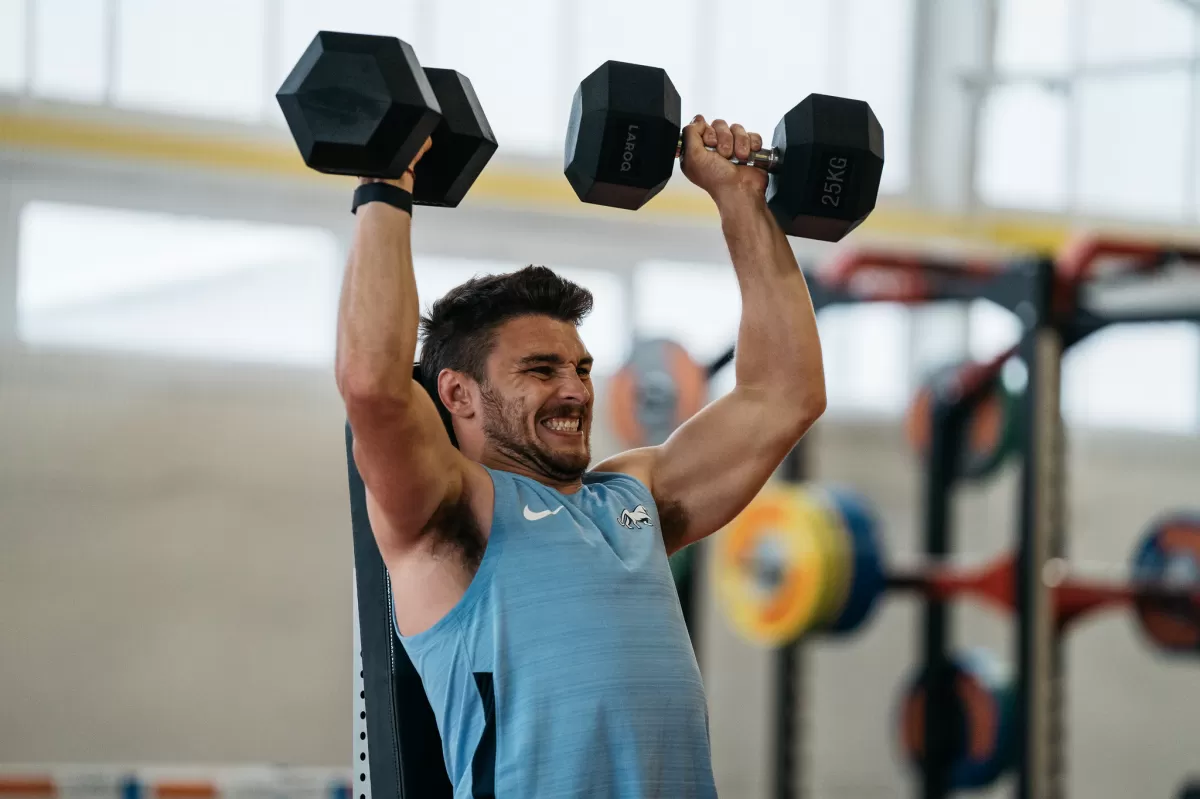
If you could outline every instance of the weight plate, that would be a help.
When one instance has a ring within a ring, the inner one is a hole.
[[[966,479],[973,480],[983,479],[995,472],[1018,447],[1020,396],[1011,392],[997,374],[991,382],[989,393],[979,401],[968,420],[957,464],[959,474]],[[906,412],[905,431],[910,445],[923,459],[927,458],[932,432],[932,404],[934,387],[953,377],[956,372],[965,369],[982,369],[982,365],[971,362],[960,362],[936,370],[917,393]]]
[[[978,789],[990,786],[1012,766],[1015,753],[1014,729],[1015,711],[1015,695],[1010,673],[1001,666],[998,659],[983,649],[953,655],[942,678],[951,680],[953,686],[950,706],[951,750],[949,766],[950,790]],[[923,670],[906,687],[897,716],[899,745],[906,761],[919,772],[923,767],[927,693],[931,685],[929,670]]]
[[[1163,515],[1148,528],[1135,550],[1132,561],[1133,580],[1160,583],[1167,587],[1192,587],[1196,590],[1181,595],[1168,597],[1156,596],[1154,592],[1147,592],[1136,597],[1134,603],[1135,613],[1142,631],[1153,645],[1166,652],[1193,654],[1200,652],[1200,569],[1200,514],[1193,512],[1177,512]]]
[[[886,589],[882,546],[879,537],[879,526],[865,497],[851,489],[839,486],[826,489],[833,501],[849,540],[852,553],[848,594],[839,614],[835,617],[828,630],[832,635],[852,634],[868,620],[878,600]]]
[[[609,416],[615,432],[622,444],[627,447],[653,446],[663,443],[677,427],[700,410],[708,400],[707,370],[694,360],[682,345],[667,339],[635,340],[630,357],[609,381],[607,395]]]
[[[814,624],[817,629],[827,629],[840,614],[845,606],[850,589],[852,574],[852,541],[839,512],[834,498],[824,486],[813,486],[808,488],[808,494],[815,506],[814,511],[817,517],[815,527],[821,538],[822,548],[825,553],[826,571],[823,590]]]
[[[748,640],[768,646],[779,646],[793,642],[813,626],[824,587],[826,567],[820,534],[813,526],[820,517],[814,514],[812,504],[799,488],[767,486],[717,537],[713,573],[720,604],[735,629]]]

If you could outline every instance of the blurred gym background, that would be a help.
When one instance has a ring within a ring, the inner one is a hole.
[[[468,276],[542,262],[591,288],[597,308],[581,331],[597,362],[596,460],[618,448],[604,409],[605,381],[627,358],[635,335],[672,337],[705,363],[733,343],[739,312],[736,285],[709,201],[679,178],[637,214],[578,203],[562,175],[563,131],[575,85],[607,58],[664,66],[683,96],[683,113],[727,118],[769,135],[782,113],[812,91],[867,99],[887,132],[882,199],[871,219],[839,246],[794,240],[800,262],[816,267],[853,244],[998,258],[1056,251],[1080,230],[1178,239],[1194,230],[1200,210],[1200,7],[1190,0],[771,0],[743,7],[706,0],[173,0],[0,0],[0,788],[12,795],[113,795],[126,775],[174,780],[158,796],[323,795],[351,775],[352,571],[342,408],[331,376],[336,299],[352,223],[349,181],[304,168],[273,94],[318,29],[395,35],[411,43],[424,66],[454,67],[471,78],[501,146],[460,209],[418,209],[414,231],[417,276],[423,305]],[[1161,323],[1102,330],[1062,360],[1072,559],[1123,565],[1144,523],[1162,509],[1200,504],[1200,336],[1192,323]],[[854,484],[878,509],[891,553],[916,552],[922,465],[904,438],[903,414],[930,370],[966,358],[989,358],[1015,342],[1020,326],[1009,313],[981,300],[916,306],[881,303],[829,309],[820,316],[830,407],[807,440],[812,476]],[[1169,797],[1200,767],[1200,668],[1151,650],[1127,614],[1111,612],[1074,630],[1066,646],[1065,771],[1069,797]],[[804,647],[798,756],[804,795],[847,799],[911,795],[911,773],[899,754],[894,725],[900,688],[918,658],[918,603],[890,599],[860,635]],[[732,632],[702,578],[700,657],[709,695],[714,766],[723,797],[771,797],[771,655]],[[1012,545],[1016,472],[1012,466],[956,495],[957,551],[984,559]],[[954,640],[1012,656],[1011,620],[969,604],[953,611]],[[1011,796],[1011,778],[981,795]],[[723,371],[711,391],[728,391],[732,370]]]

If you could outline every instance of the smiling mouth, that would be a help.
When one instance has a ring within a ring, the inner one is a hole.
[[[554,432],[559,433],[579,433],[581,425],[581,419],[578,417],[553,417],[542,421],[541,425]]]

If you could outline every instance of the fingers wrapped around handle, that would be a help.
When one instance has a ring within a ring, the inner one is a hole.
[[[702,115],[697,115],[683,130],[682,136],[683,140],[681,155],[685,160],[689,155],[696,157],[707,148],[716,146],[717,140],[715,131]]]

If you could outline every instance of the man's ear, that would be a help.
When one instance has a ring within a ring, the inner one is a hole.
[[[452,416],[463,419],[470,418],[475,414],[475,404],[474,399],[477,393],[477,387],[475,381],[466,374],[449,369],[443,369],[439,374],[437,383],[439,398],[444,406]]]

